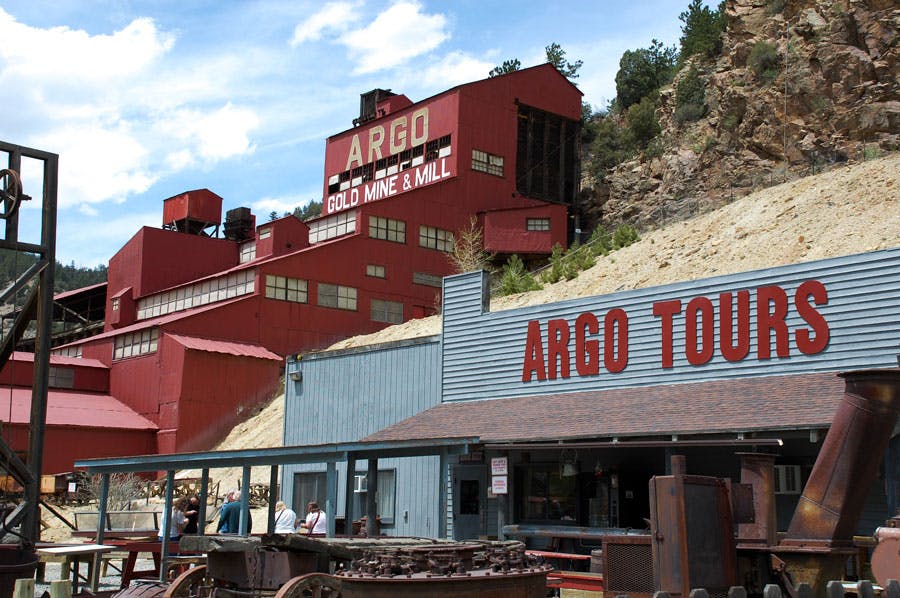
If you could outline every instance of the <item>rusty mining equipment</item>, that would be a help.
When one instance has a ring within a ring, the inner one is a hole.
[[[116,594],[116,598],[168,598],[185,597],[208,598],[241,598],[248,597],[299,598],[309,596],[324,598],[385,598],[389,597],[432,598],[541,598],[545,596],[549,567],[526,555],[524,544],[518,541],[465,543],[421,538],[311,538],[295,534],[240,538],[198,536],[182,538],[181,548],[206,553],[206,564],[187,569],[171,582],[136,583]]]
[[[47,152],[0,141],[0,154],[7,155],[6,167],[0,166],[0,219],[4,223],[0,230],[0,249],[11,252],[23,272],[16,272],[16,279],[0,292],[0,303],[16,305],[14,322],[0,342],[0,370],[5,365],[30,325],[35,321],[35,353],[28,440],[24,459],[6,437],[0,438],[0,477],[23,488],[24,499],[14,508],[0,513],[0,596],[11,595],[15,578],[32,576],[38,562],[34,548],[39,535],[39,511],[41,472],[46,417],[55,258],[58,156]],[[25,193],[21,175],[23,162],[36,164],[43,170],[40,184],[41,210],[40,238],[38,242],[23,242],[19,237],[20,206],[33,198]]]
[[[842,579],[846,560],[857,552],[852,540],[868,491],[877,476],[880,455],[884,454],[900,410],[900,369],[855,371],[842,374],[846,389],[785,535],[778,537],[775,524],[774,471],[775,454],[741,454],[741,482],[687,474],[683,456],[673,456],[672,475],[654,477],[650,483],[651,517],[650,552],[644,551],[642,560],[651,559],[655,591],[666,591],[671,596],[687,596],[693,588],[705,588],[711,596],[725,596],[731,586],[744,586],[749,595],[760,595],[765,585],[778,582],[790,596],[797,596],[800,584],[807,584],[815,595],[823,595],[828,581]],[[875,533],[879,543],[872,560],[872,569],[881,584],[900,575],[900,530],[889,523]],[[605,589],[635,597],[652,595],[647,587],[623,587],[636,582],[614,564],[606,566]],[[604,542],[604,553],[615,549],[613,540],[608,548]],[[627,563],[627,567],[639,568],[640,563]]]

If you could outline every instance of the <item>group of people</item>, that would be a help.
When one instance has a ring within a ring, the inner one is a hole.
[[[284,502],[278,501],[275,506],[276,516],[274,533],[284,534],[299,533],[306,535],[325,535],[327,530],[327,517],[316,502],[312,501],[307,504],[307,516],[301,520],[292,509],[286,507]]]
[[[170,539],[176,540],[185,534],[195,534],[199,532],[198,521],[200,508],[200,499],[195,495],[188,497],[179,497],[173,504],[172,510],[169,516],[169,533]],[[162,540],[162,530],[165,525],[165,520],[160,530],[159,540]]]
[[[307,516],[302,519],[282,501],[278,501],[275,506],[276,515],[274,533],[284,534],[291,533],[300,533],[306,535],[325,535],[327,528],[327,517],[314,500],[307,504]],[[181,497],[175,500],[170,515],[170,539],[175,540],[186,534],[196,534],[199,530],[198,524],[200,502],[198,497],[194,495],[189,497]],[[220,511],[216,533],[240,533],[241,495],[240,491],[235,490],[228,493]],[[247,533],[251,531],[252,519],[247,520]],[[158,538],[162,540],[162,527]]]

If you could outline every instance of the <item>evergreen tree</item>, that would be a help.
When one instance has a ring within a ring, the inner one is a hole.
[[[724,0],[720,3],[715,11],[703,5],[702,0],[691,0],[687,10],[679,15],[679,19],[684,23],[682,27],[680,62],[684,62],[691,56],[699,54],[706,58],[714,58],[720,54],[722,47],[722,34],[726,29],[725,4]]]

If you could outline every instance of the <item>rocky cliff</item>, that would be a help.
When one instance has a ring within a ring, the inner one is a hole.
[[[611,225],[626,221],[645,229],[713,209],[755,190],[849,162],[858,162],[900,149],[900,96],[898,78],[898,42],[900,27],[900,9],[893,0],[726,0],[727,26],[721,55],[714,61],[691,60],[676,76],[672,84],[661,91],[656,115],[663,130],[653,151],[616,166],[602,185],[588,180],[587,219]],[[699,74],[705,90],[705,117],[689,122],[676,118],[676,89],[693,65]],[[770,51],[775,63],[769,71],[762,71],[753,49]]]

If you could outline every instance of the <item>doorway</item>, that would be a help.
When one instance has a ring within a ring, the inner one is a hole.
[[[481,465],[465,465],[453,467],[453,521],[454,539],[458,540],[477,539],[483,532],[483,517],[486,498],[485,477],[485,468]]]

